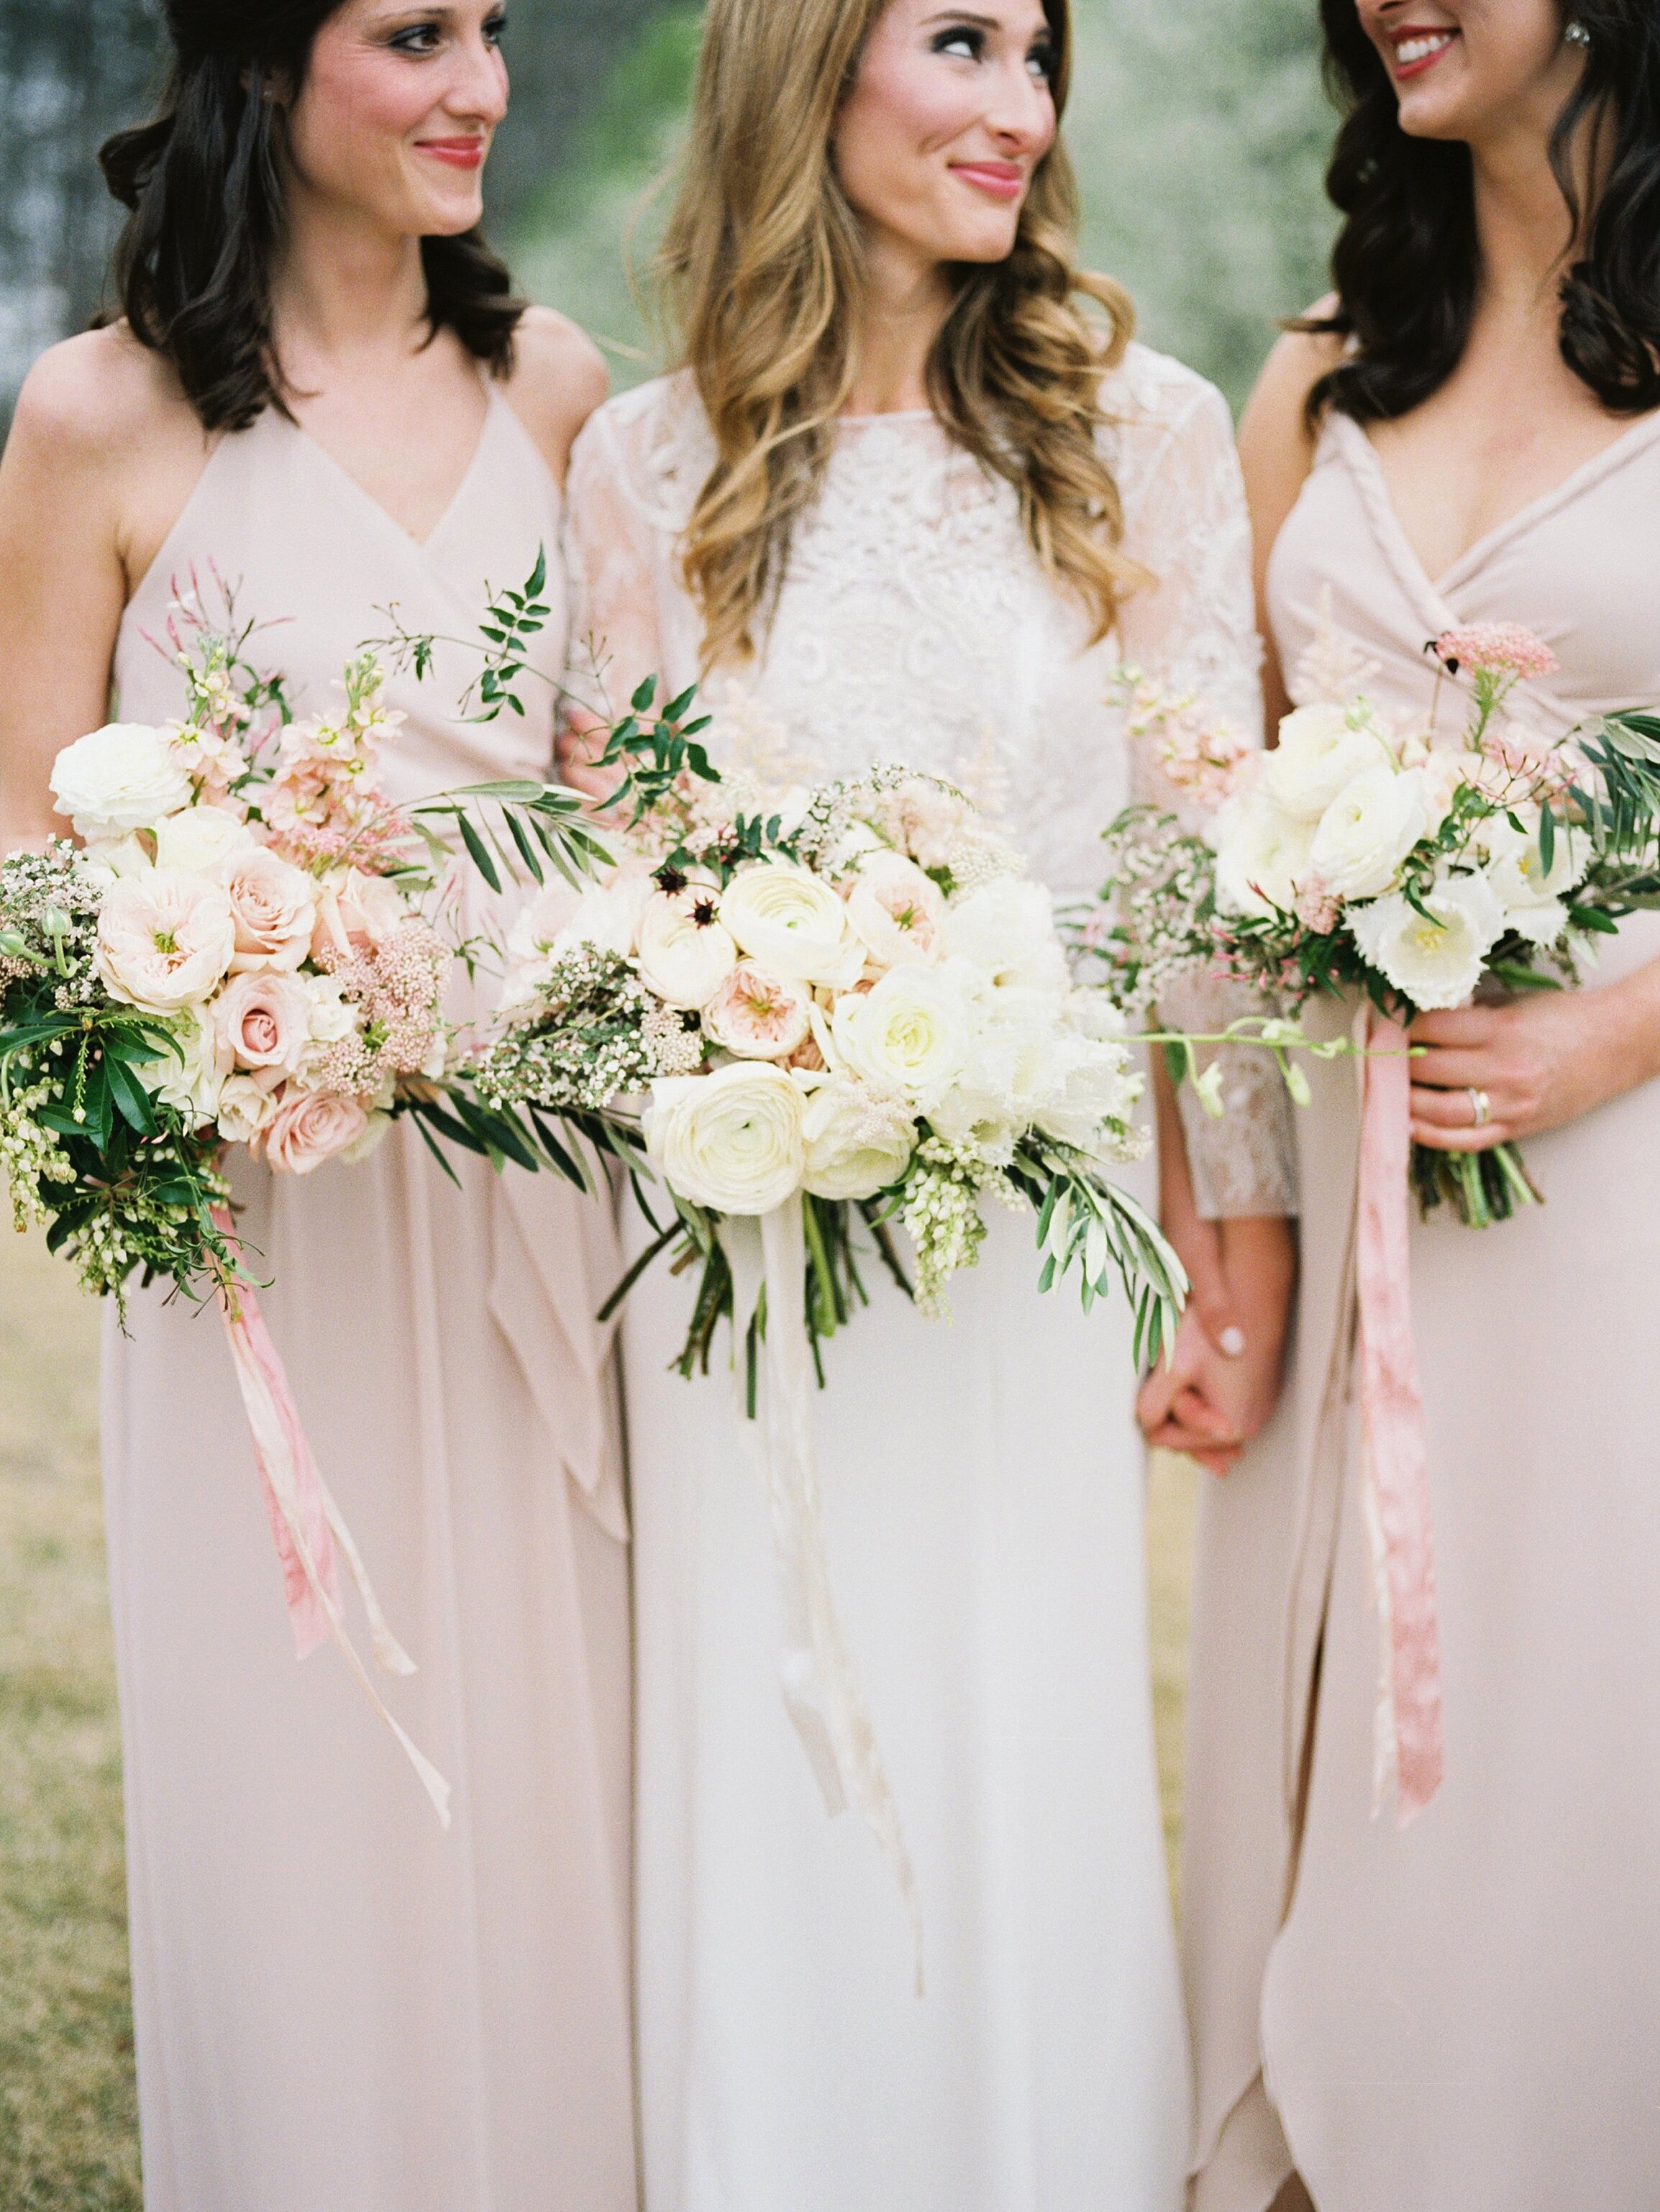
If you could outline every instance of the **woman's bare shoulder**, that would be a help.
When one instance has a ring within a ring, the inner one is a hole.
[[[204,433],[170,364],[118,324],[72,337],[48,349],[33,364],[21,391],[13,418],[12,440],[27,446],[46,445],[59,467],[82,465],[104,469],[141,451],[152,451],[159,439],[188,441],[199,450]]]
[[[593,340],[569,319],[552,309],[534,306],[526,310],[516,332],[514,368],[505,386],[507,397],[557,478],[562,480],[571,444],[588,416],[605,400],[610,378],[603,357]]]
[[[1311,434],[1307,420],[1307,400],[1316,382],[1342,361],[1346,341],[1340,333],[1318,328],[1294,327],[1281,336],[1269,353],[1242,416],[1240,433],[1242,449],[1250,443],[1280,451],[1302,453],[1305,464],[1312,451]],[[1329,297],[1310,308],[1300,324],[1318,324],[1330,315],[1337,302]]]

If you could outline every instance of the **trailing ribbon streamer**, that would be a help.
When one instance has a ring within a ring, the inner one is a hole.
[[[721,1223],[721,1236],[733,1272],[739,1391],[746,1388],[741,1352],[764,1292],[764,1334],[761,1339],[761,1387],[755,1423],[739,1404],[740,1425],[758,1431],[755,1443],[768,1481],[775,1553],[782,1595],[785,1648],[780,1671],[783,1698],[831,1815],[856,1805],[893,1868],[910,1919],[915,1951],[917,1995],[923,1990],[922,1931],[915,1875],[873,1729],[845,1646],[830,1586],[816,1456],[814,1410],[816,1380],[806,1331],[804,1200],[799,1194],[763,1217],[731,1217]]]
[[[384,1671],[407,1676],[416,1666],[392,1636],[348,1527],[317,1468],[283,1367],[250,1285],[241,1280],[221,1285],[217,1294],[283,1571],[285,1594],[299,1657],[303,1659],[331,1636],[337,1643],[374,1710],[409,1757],[446,1829],[450,1824],[450,1786],[386,1708],[345,1628],[337,1554],[343,1554],[368,1616],[376,1661]],[[228,1238],[234,1234],[228,1212],[216,1207],[214,1221]]]
[[[1383,1640],[1382,1674],[1375,1735],[1374,1814],[1395,1784],[1398,1821],[1403,1827],[1433,1799],[1443,1778],[1444,1752],[1439,1647],[1424,1417],[1413,1340],[1409,1286],[1410,1064],[1406,1029],[1373,1011],[1364,1061],[1357,1254],[1365,1502]]]

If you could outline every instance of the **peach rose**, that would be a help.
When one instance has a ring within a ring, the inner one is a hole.
[[[408,908],[402,896],[390,880],[351,869],[342,883],[317,894],[317,921],[312,939],[312,957],[319,959],[325,947],[331,946],[338,957],[370,949],[384,942],[408,917]]]
[[[309,1092],[291,1089],[286,1092],[274,1115],[255,1139],[253,1148],[276,1172],[305,1175],[356,1145],[367,1133],[370,1116],[356,1099],[329,1091]]]
[[[805,988],[771,975],[755,963],[740,962],[702,1012],[704,1031],[719,1045],[739,1058],[786,1060],[810,1035],[810,999]]]
[[[312,1001],[301,981],[286,972],[267,969],[246,971],[233,978],[212,1006],[216,1044],[223,1063],[246,1070],[270,1069],[294,1071],[310,1036]]]
[[[236,927],[236,952],[230,966],[234,974],[267,967],[281,969],[296,969],[308,954],[318,915],[313,880],[266,848],[253,846],[231,853],[218,872],[228,896]]]

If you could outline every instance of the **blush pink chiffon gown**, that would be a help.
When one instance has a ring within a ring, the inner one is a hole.
[[[1276,1422],[1225,1483],[1205,1483],[1191,1712],[1183,1917],[1199,2104],[1195,2212],[1264,2212],[1295,2160],[1321,2212],[1648,2212],[1660,2203],[1660,1090],[1650,1083],[1523,1147],[1547,1204],[1480,1233],[1441,1218],[1412,1229],[1412,1302],[1427,1429],[1444,1692],[1446,1778],[1437,1800],[1406,1830],[1371,1814],[1371,1722],[1380,1663],[1348,1388],[1359,1092],[1352,1065],[1314,1067],[1314,1106],[1302,1116],[1304,1273],[1294,1373]],[[1269,570],[1271,621],[1291,683],[1329,605],[1333,630],[1376,664],[1366,686],[1391,712],[1419,717],[1429,701],[1424,642],[1456,623],[1520,622],[1550,642],[1560,671],[1526,690],[1554,731],[1620,706],[1660,702],[1660,416],[1651,416],[1431,581],[1402,532],[1371,441],[1352,420],[1331,419]],[[1609,982],[1660,956],[1660,915],[1628,920],[1586,981]]]
[[[630,2048],[629,1588],[623,1493],[606,1340],[594,1322],[616,1265],[608,1221],[563,1183],[459,1159],[457,1190],[403,1123],[368,1163],[277,1179],[241,1155],[234,1173],[245,1237],[275,1282],[263,1304],[316,1451],[417,1674],[382,1683],[390,1706],[454,1786],[450,1833],[331,1647],[297,1665],[237,1389],[216,1314],[144,1293],[106,1337],[103,1425],[110,1562],[125,1748],[132,1959],[147,2212],[635,2212]],[[122,623],[114,669],[122,716],[159,720],[182,708],[177,674],[156,647],[174,580],[216,562],[245,616],[280,625],[255,641],[254,658],[289,675],[299,710],[327,707],[344,657],[397,611],[410,628],[471,635],[489,580],[518,581],[559,530],[558,490],[509,404],[494,390],[475,460],[448,513],[417,544],[307,435],[273,410],[221,443]],[[441,648],[436,680],[389,687],[408,719],[384,757],[391,793],[405,801],[468,780],[543,773],[550,756],[550,694],[487,726],[460,719],[468,656]],[[542,655],[556,669],[564,641],[556,625]]]

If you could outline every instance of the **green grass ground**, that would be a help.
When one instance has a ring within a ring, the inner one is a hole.
[[[119,1760],[96,1455],[96,1312],[38,1241],[0,1235],[0,2212],[135,2212],[141,2203],[125,1932]],[[1153,1468],[1149,1529],[1154,1680],[1166,1834],[1173,1852],[1177,1831],[1194,1494],[1192,1470],[1168,1459]]]

